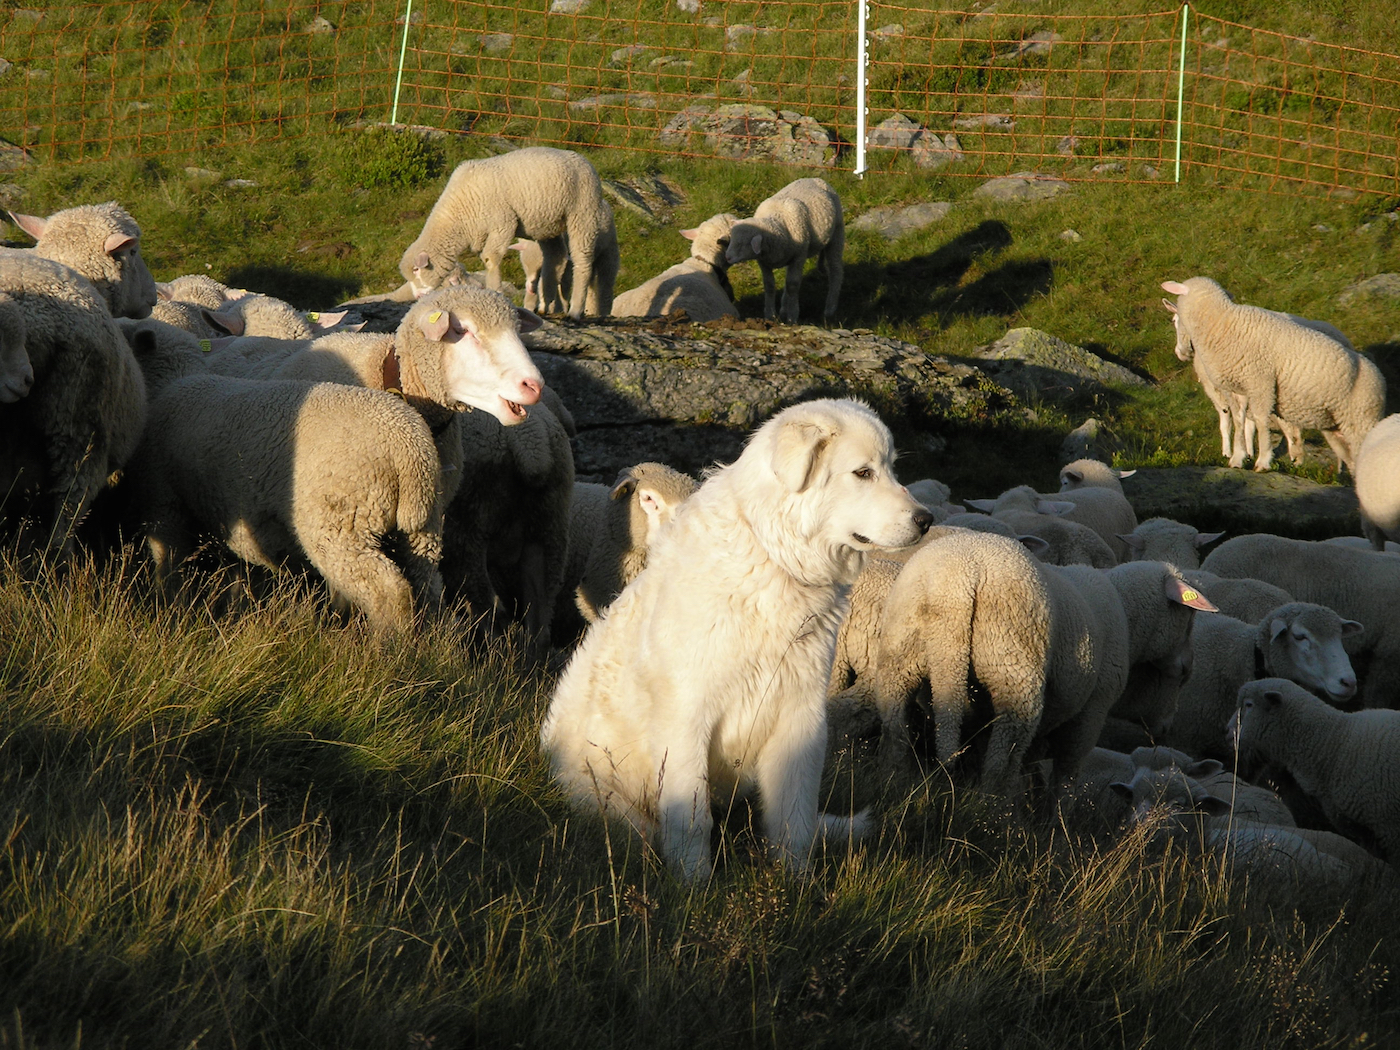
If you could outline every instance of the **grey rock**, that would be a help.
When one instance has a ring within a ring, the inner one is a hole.
[[[1337,297],[1338,304],[1345,306],[1358,301],[1373,299],[1400,299],[1400,273],[1381,273],[1365,279],[1346,288]]]
[[[19,146],[0,142],[0,171],[13,171],[33,162],[33,158],[26,150]]]
[[[880,43],[888,43],[905,35],[904,25],[895,23],[881,26],[872,31],[870,35],[873,40]]]
[[[1091,173],[1096,174],[1118,174],[1126,172],[1127,168],[1126,163],[1119,161],[1113,161],[1111,162],[1106,162],[1095,165],[1091,168]]]
[[[1105,392],[1109,385],[1147,387],[1149,383],[1128,369],[1108,361],[1089,351],[1044,332],[1030,328],[1010,329],[998,342],[977,350],[982,370],[1025,400],[1038,399],[1053,403],[1064,403],[1083,396]]]
[[[701,104],[689,105],[666,124],[659,137],[661,145],[671,147],[686,146],[691,135],[702,135],[707,146],[718,155],[733,159],[763,159],[795,164],[829,165],[835,162],[836,151],[831,134],[813,118],[790,111],[778,112],[765,106],[741,103],[712,107]]]
[[[0,206],[10,208],[16,206],[26,194],[26,190],[17,184],[9,183],[0,183]]]
[[[0,75],[3,75],[9,71],[13,67],[12,63],[5,59],[0,58]]]
[[[624,63],[634,56],[648,52],[652,50],[648,45],[640,44],[635,44],[619,48],[613,51],[610,56],[610,63],[616,65]]]
[[[625,107],[635,109],[652,109],[656,107],[656,100],[654,96],[646,93],[614,93],[587,97],[569,102],[568,107],[571,111],[578,112],[595,111],[600,109]]]
[[[183,169],[186,176],[192,179],[213,181],[221,178],[221,174],[214,170],[196,166],[187,166]]]
[[[242,178],[234,178],[226,180],[222,183],[225,187],[238,189],[247,188],[254,188],[258,185],[256,181]]]
[[[1131,480],[1133,506],[1140,520],[1157,515],[1192,524],[1203,531],[1225,530],[1236,534],[1257,531],[1281,533],[1300,538],[1319,538],[1360,533],[1355,490],[1349,485],[1324,485],[1300,477],[1274,472],[1259,473],[1225,467],[1140,468]]]
[[[336,31],[336,27],[328,20],[322,16],[317,15],[306,27],[304,31],[313,35],[333,35]]]
[[[1045,96],[1045,87],[1043,81],[1028,81],[1020,85],[1013,93],[1013,97],[1020,98],[1040,98]]]
[[[1083,240],[1082,235],[1072,228],[1067,228],[1058,235],[1060,240],[1070,243],[1077,243]]]
[[[582,12],[589,6],[590,0],[552,0],[549,9],[550,13],[567,14],[576,14]]]
[[[1057,153],[1063,156],[1072,156],[1077,148],[1078,140],[1077,136],[1065,136],[1058,141],[1056,148]]]
[[[1055,44],[1063,41],[1063,37],[1059,34],[1048,30],[1043,30],[1034,33],[1029,37],[1021,41],[1016,52],[1017,56],[1032,54],[1034,55],[1049,54]]]
[[[952,208],[951,202],[937,201],[904,206],[882,206],[871,209],[847,224],[847,229],[873,231],[892,241],[910,232],[924,228],[946,217]]]
[[[1063,180],[1045,174],[1033,172],[1020,172],[1010,175],[991,179],[973,191],[973,196],[1008,202],[1041,200],[1056,196],[1071,189],[1069,184]]]
[[[1142,175],[1147,178],[1151,179],[1155,179],[1159,177],[1160,173],[1159,169],[1151,165],[1143,165],[1141,168]]]
[[[514,35],[509,33],[490,33],[481,35],[479,39],[483,49],[489,52],[499,52],[509,50],[513,45]]]
[[[658,175],[642,175],[623,180],[601,180],[604,193],[617,204],[648,220],[665,220],[673,209],[684,202],[685,198],[679,189]]]
[[[1334,228],[1326,224],[1319,223],[1312,226],[1312,229],[1318,232],[1327,233],[1334,232]]]
[[[662,69],[688,69],[694,66],[694,61],[680,59],[673,56],[663,56],[651,60],[648,64],[651,68]]]
[[[1012,130],[1015,126],[1015,121],[1007,114],[979,114],[971,116],[955,119],[953,123],[955,127],[967,130],[988,129],[996,131]]]
[[[415,25],[422,25],[425,20],[424,11],[420,8],[411,12],[407,20],[408,24]],[[395,20],[395,24],[400,25],[406,24],[404,16],[400,15]]]
[[[754,26],[743,24],[736,24],[727,27],[725,31],[725,41],[727,49],[732,49],[752,40],[757,35],[758,31]]]
[[[50,70],[41,68],[32,68],[25,71],[25,78],[32,80],[49,80],[52,74]]]
[[[677,0],[676,7],[684,13],[695,14],[699,13],[701,6],[701,0]]]
[[[867,133],[867,149],[894,149],[908,152],[917,166],[932,169],[964,159],[957,140],[951,135],[942,138],[937,134],[927,130],[901,113],[897,113],[882,122]]]

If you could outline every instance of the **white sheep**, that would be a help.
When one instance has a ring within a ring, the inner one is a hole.
[[[157,299],[155,283],[140,253],[140,228],[132,217],[114,201],[97,205],[83,205],[62,210],[47,217],[10,213],[12,220],[37,241],[31,251],[35,254],[62,264],[88,280],[103,300],[113,317],[142,318],[148,316]]]
[[[27,396],[32,388],[36,376],[26,348],[26,330],[22,307],[7,294],[0,292],[0,404],[12,404]]]
[[[1163,517],[1154,517],[1140,523],[1126,534],[1119,534],[1118,539],[1122,540],[1128,549],[1130,560],[1153,560],[1170,562],[1183,570],[1199,569],[1200,563],[1199,548],[1220,539],[1225,533],[1201,533],[1195,527]]]
[[[1023,485],[1007,490],[995,499],[969,499],[965,501],[968,506],[984,511],[1009,525],[1016,535],[1035,535],[1047,543],[1047,550],[1040,555],[1042,562],[1058,565],[1084,564],[1109,569],[1121,560],[1099,531],[1090,522],[1100,519],[1099,507],[1087,507],[1081,512],[1075,503],[1068,500],[1050,500],[1035,491],[1031,486]],[[1105,489],[1080,489],[1078,493],[1110,493]],[[1069,516],[1076,514],[1086,521],[1072,521]]]
[[[1374,363],[1346,347],[1327,334],[1272,311],[1234,303],[1217,283],[1206,277],[1194,277],[1183,283],[1167,280],[1161,287],[1177,296],[1178,357],[1182,357],[1181,339],[1188,339],[1202,375],[1222,396],[1243,399],[1242,408],[1259,433],[1259,451],[1254,470],[1267,471],[1272,463],[1273,450],[1268,428],[1273,414],[1298,427],[1320,430],[1344,466],[1351,471],[1362,440],[1384,411],[1385,382]],[[1244,436],[1237,427],[1229,465],[1242,467],[1245,454]]]
[[[1359,693],[1365,707],[1389,707],[1400,703],[1400,622],[1395,615],[1395,596],[1400,593],[1400,559],[1332,544],[1289,539],[1266,534],[1251,534],[1230,539],[1218,547],[1203,561],[1203,569],[1223,577],[1258,579],[1282,588],[1298,600],[1330,607],[1343,617],[1361,623],[1364,629],[1352,635],[1348,650],[1353,658],[1370,659]]]
[[[1224,730],[1234,710],[1240,685],[1261,677],[1287,678],[1327,696],[1333,704],[1343,704],[1356,694],[1357,679],[1342,640],[1363,630],[1360,624],[1343,618],[1331,609],[1313,603],[1291,602],[1270,611],[1257,623],[1246,623],[1227,616],[1212,617],[1196,624],[1193,633],[1194,658],[1191,673],[1178,694],[1175,717],[1160,738],[1170,745],[1199,756],[1229,759]]]
[[[659,533],[670,522],[678,508],[697,488],[696,480],[660,463],[647,462],[623,469],[611,487],[576,485],[570,532],[570,561],[573,568],[566,574],[577,609],[587,623],[597,622],[621,590],[646,567],[648,550]]]
[[[782,301],[782,320],[795,324],[799,313],[799,290],[806,261],[816,255],[829,284],[823,316],[828,323],[834,318],[843,274],[844,228],[840,196],[821,178],[802,178],[789,184],[758,205],[752,218],[738,221],[731,229],[726,259],[730,267],[753,259],[759,263],[764,287],[764,318],[772,321],[777,315],[775,309],[776,287],[773,270],[784,267],[786,273]]]
[[[730,243],[730,231],[738,219],[730,214],[720,214],[707,219],[698,227],[680,232],[692,242],[690,257],[638,286],[617,296],[613,304],[613,315],[618,316],[663,316],[682,309],[691,321],[704,323],[724,316],[739,317],[733,301],[733,291],[727,277],[728,262],[724,253]]]
[[[1132,533],[1120,536],[1128,546],[1133,560],[1157,560],[1170,562],[1180,568],[1186,581],[1200,591],[1227,616],[1254,624],[1270,610],[1292,601],[1292,596],[1282,589],[1262,581],[1249,579],[1228,579],[1200,570],[1199,548],[1220,539],[1225,533],[1202,533],[1188,525],[1161,517],[1142,522]]]
[[[1245,754],[1283,766],[1307,794],[1317,799],[1331,823],[1345,833],[1354,828],[1373,837],[1392,865],[1400,865],[1400,711],[1382,710],[1344,712],[1332,707],[1294,683],[1277,677],[1244,684],[1239,693],[1240,710],[1228,726],[1232,742]]]
[[[49,505],[43,513],[49,527],[48,550],[63,554],[70,552],[74,530],[87,514],[95,498],[113,481],[136,447],[146,418],[146,392],[141,372],[104,301],[89,282],[67,267],[27,250],[0,249],[0,291],[7,295],[6,314],[13,327],[6,340],[21,331],[32,377],[26,396],[0,413],[0,474],[5,494],[40,488]],[[109,294],[120,303],[128,294],[118,285],[109,285]]]
[[[551,250],[552,276],[547,280],[544,274],[545,253],[539,242],[524,239],[511,243],[510,249],[518,252],[524,278],[522,306],[527,309],[561,313],[567,309],[566,302],[572,287],[572,263],[569,258],[568,237],[559,239],[559,250]],[[615,302],[612,295],[621,260],[611,206],[605,202],[595,252],[593,278],[587,291],[585,313],[595,316],[605,316],[614,311]],[[546,303],[541,297],[545,287],[554,288],[553,297]]]
[[[1393,414],[1378,422],[1364,438],[1356,461],[1354,477],[1363,530],[1375,551],[1386,550],[1386,540],[1400,540],[1400,414]]]
[[[242,289],[233,289],[205,274],[188,274],[175,278],[168,282],[158,282],[156,286],[159,298],[166,301],[186,302],[209,309],[218,309],[228,299],[237,297]]]
[[[442,586],[436,565],[441,555],[442,511],[438,454],[423,418],[392,394],[335,383],[245,380],[203,373],[201,358],[170,347],[148,321],[127,333],[153,384],[150,411],[142,442],[129,464],[134,504],[141,517],[158,582],[168,587],[173,571],[195,550],[200,534],[213,535],[242,560],[272,569],[303,557],[324,579],[336,606],[362,609],[376,633],[401,633],[411,628],[415,611],[440,603]]]
[[[201,314],[205,322],[230,335],[295,340],[310,339],[339,325],[348,311],[324,312],[302,312],[283,300],[265,295],[249,293],[228,299],[215,310],[202,309]]]
[[[1098,460],[1090,459],[1078,459],[1061,468],[1059,473],[1061,493],[1075,489],[1097,487],[1107,488],[1122,494],[1121,480],[1132,476],[1136,471],[1132,469],[1122,471],[1112,468]]]
[[[553,281],[562,268],[555,260],[565,251],[561,238],[566,237],[573,276],[569,315],[576,320],[583,316],[588,289],[593,286],[595,259],[609,257],[605,243],[600,251],[599,238],[612,228],[611,212],[604,199],[598,174],[587,160],[575,152],[544,147],[531,147],[492,157],[459,163],[430,213],[418,238],[405,251],[399,267],[409,288],[418,296],[442,285],[452,273],[460,273],[458,255],[469,250],[479,255],[485,265],[487,289],[500,289],[500,262],[518,236],[539,242],[544,255],[542,300],[548,304],[554,297]],[[605,295],[599,290],[600,306],[613,298],[610,283]]]

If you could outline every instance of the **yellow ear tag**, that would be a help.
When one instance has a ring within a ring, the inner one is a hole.
[[[428,319],[430,323],[436,323],[442,316],[442,311],[435,311],[429,315]]]
[[[1188,602],[1196,600],[1200,597],[1199,593],[1193,590],[1187,589],[1182,592],[1181,597],[1184,602]]]
[[[198,342],[201,351],[206,353],[211,351],[212,347],[211,340],[206,338],[201,338]]]
[[[320,321],[320,314],[317,312],[310,312],[306,315],[308,320],[314,323]]]

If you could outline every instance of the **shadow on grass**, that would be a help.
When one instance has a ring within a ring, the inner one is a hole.
[[[280,266],[250,265],[231,270],[225,280],[232,287],[239,287],[284,299],[300,309],[313,309],[326,307],[357,295],[361,287],[360,280],[334,277]]]

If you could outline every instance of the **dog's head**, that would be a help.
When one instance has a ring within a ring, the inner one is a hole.
[[[766,511],[760,506],[749,511],[750,520],[761,515],[772,519],[765,529],[791,558],[802,562],[801,578],[827,577],[817,564],[827,562],[831,580],[848,582],[859,569],[862,553],[877,548],[904,548],[917,542],[932,523],[932,515],[909,494],[895,477],[893,440],[887,427],[869,407],[854,400],[819,400],[794,405],[775,416],[756,433],[744,455],[753,484],[747,486],[751,507],[765,483],[771,492]]]

